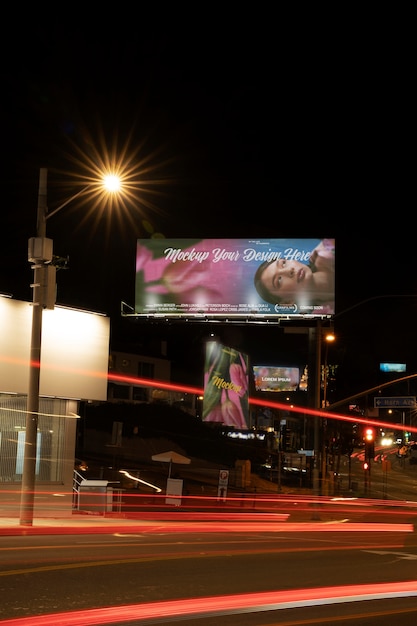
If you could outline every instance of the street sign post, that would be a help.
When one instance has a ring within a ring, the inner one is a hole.
[[[416,396],[408,396],[406,397],[380,397],[374,398],[374,408],[416,408]]]
[[[229,470],[225,470],[223,469],[219,471],[218,495],[218,500],[221,499],[224,501],[226,500],[227,490],[229,478]]]

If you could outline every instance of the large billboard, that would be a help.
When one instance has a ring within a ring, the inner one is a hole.
[[[203,315],[223,318],[245,316],[309,316],[318,317],[335,314],[335,239],[155,239],[142,239],[137,241],[135,315],[159,315],[189,317]]]
[[[208,341],[206,346],[204,378],[203,421],[214,422],[233,427],[238,430],[247,428],[249,413],[248,357],[248,356],[230,347],[225,346],[215,341]]]

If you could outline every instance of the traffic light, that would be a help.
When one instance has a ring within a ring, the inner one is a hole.
[[[373,441],[374,439],[374,429],[370,427],[367,427],[365,430],[365,441],[368,442]]]
[[[363,464],[363,467],[364,471],[370,470],[369,469],[369,464],[366,460]]]
[[[368,427],[365,430],[365,459],[369,460],[372,458],[374,458],[375,452],[374,444],[375,440],[375,432],[374,428]]]

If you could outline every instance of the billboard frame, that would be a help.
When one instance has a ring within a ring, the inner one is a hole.
[[[146,319],[240,322],[259,322],[297,319],[306,320],[328,319],[335,315],[335,239],[164,239],[137,239],[135,306],[131,307],[122,301],[121,310],[122,316]]]

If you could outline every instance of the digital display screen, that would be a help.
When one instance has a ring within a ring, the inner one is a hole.
[[[296,391],[299,385],[300,379],[300,373],[299,368],[292,367],[272,366],[253,366],[253,370],[255,386],[256,391],[273,392],[285,392]]]

